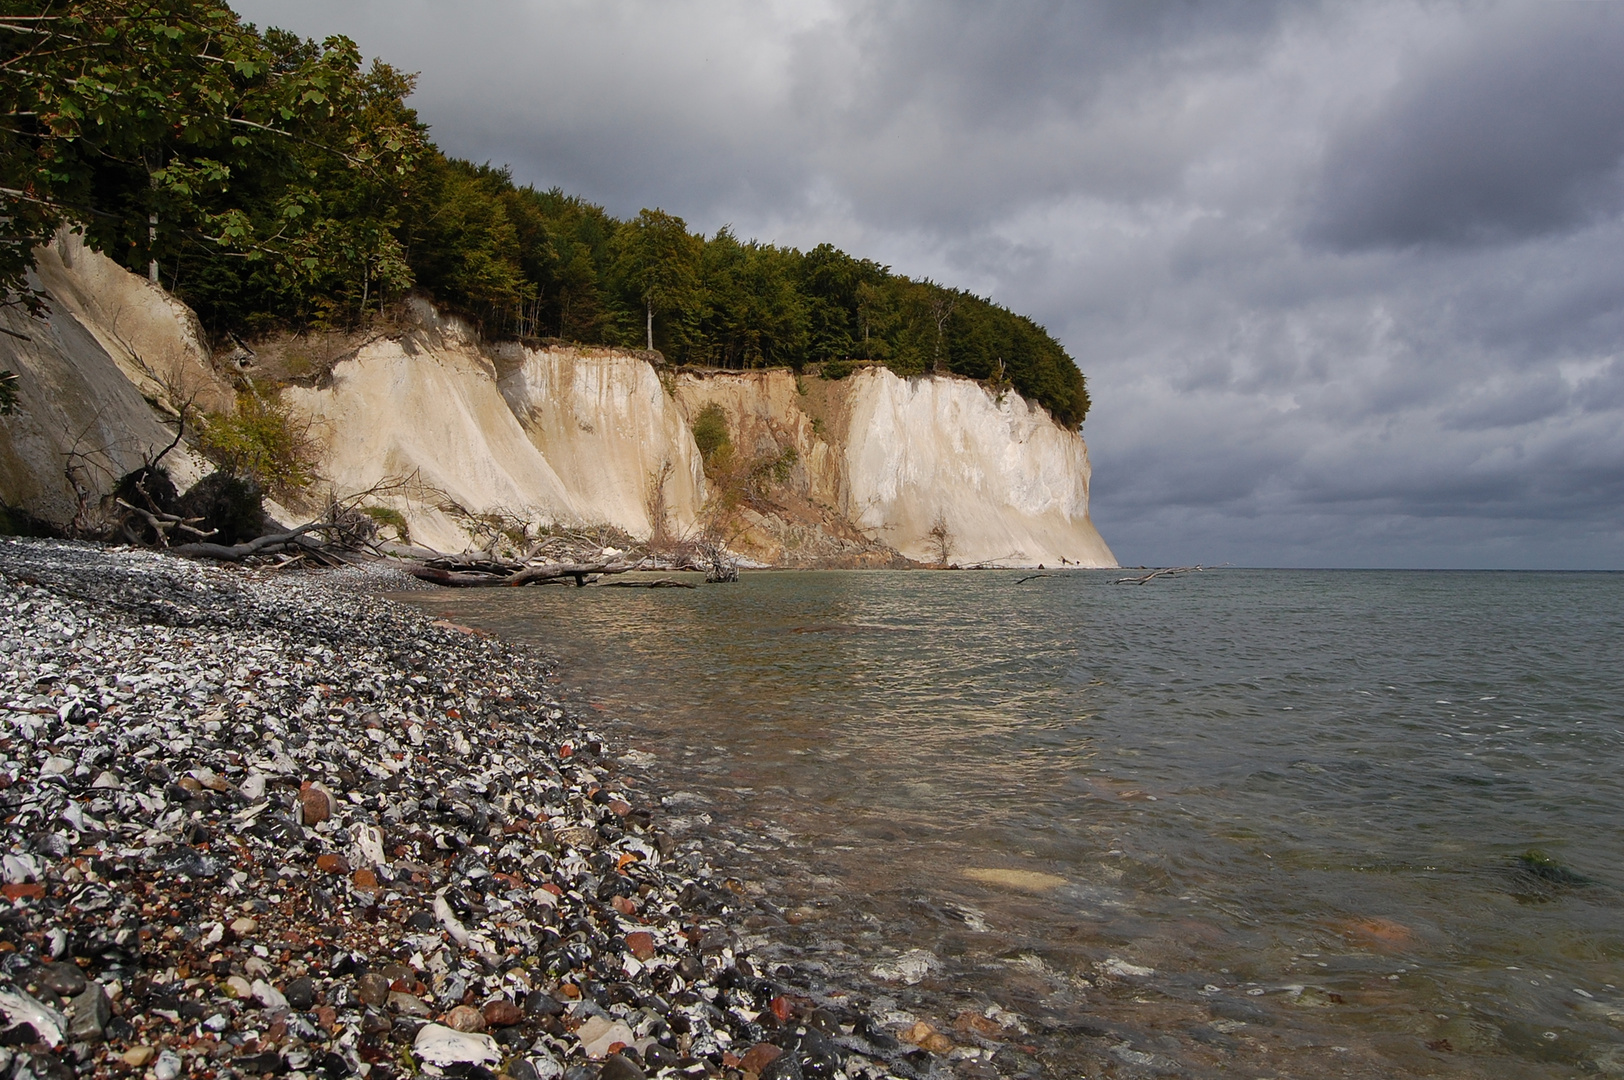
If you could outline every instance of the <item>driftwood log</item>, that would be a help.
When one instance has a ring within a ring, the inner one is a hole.
[[[585,585],[589,576],[622,573],[643,568],[644,560],[634,563],[603,561],[590,563],[535,564],[508,568],[489,563],[490,569],[466,570],[423,564],[406,567],[407,572],[421,580],[448,587],[465,588],[494,587],[516,587],[531,584],[570,579],[579,587]]]
[[[699,588],[696,584],[669,578],[659,578],[645,581],[612,581],[603,583],[603,587],[637,588],[658,589],[673,588],[692,589]]]
[[[1196,566],[1174,567],[1158,569],[1139,577],[1129,577],[1118,579],[1113,584],[1133,583],[1141,585],[1160,577],[1171,577],[1205,570],[1205,566],[1197,565]]]
[[[226,561],[240,561],[254,555],[271,554],[292,549],[319,549],[323,545],[312,539],[307,539],[305,534],[324,527],[323,522],[313,522],[290,531],[265,535],[253,540],[230,546],[204,542],[189,543],[176,546],[170,549],[177,554]]]
[[[187,531],[198,537],[195,542],[174,545],[169,549],[179,555],[238,563],[256,556],[283,556],[283,567],[304,561],[325,565],[342,565],[348,555],[364,555],[364,549],[383,554],[364,537],[353,535],[331,509],[324,519],[234,545],[207,542],[193,520],[169,514],[156,514],[128,504],[124,508],[145,518],[162,539],[168,541],[170,531]],[[603,576],[650,568],[650,559],[609,558],[580,562],[503,561],[488,554],[442,555],[399,563],[404,572],[424,581],[451,588],[515,587],[553,582],[571,582],[580,587]],[[619,583],[655,588],[684,586],[665,578],[654,582]]]

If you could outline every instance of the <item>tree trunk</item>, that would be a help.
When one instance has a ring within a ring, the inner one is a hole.
[[[653,321],[652,302],[646,304],[647,317],[646,328],[646,347],[648,351],[652,351],[654,347],[653,338]]]
[[[149,212],[148,223],[148,242],[149,256],[148,277],[150,282],[155,285],[160,284],[158,262],[156,258],[156,244],[158,217],[156,210]],[[149,187],[155,194],[159,186],[150,164],[146,160],[145,152],[143,155],[143,163],[146,167],[149,174]]]

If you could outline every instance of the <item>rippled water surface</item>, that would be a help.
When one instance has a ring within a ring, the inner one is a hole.
[[[543,647],[620,742],[652,754],[673,828],[695,830],[753,881],[764,938],[861,973],[906,948],[929,948],[943,965],[915,987],[874,981],[883,1004],[935,1018],[997,1002],[1023,1014],[1040,1053],[1081,1068],[1259,1075],[1624,1075],[1624,604],[1624,574],[1218,571],[1134,585],[1113,584],[1116,573],[769,572],[694,590],[534,588],[434,595],[422,601],[448,617]]]

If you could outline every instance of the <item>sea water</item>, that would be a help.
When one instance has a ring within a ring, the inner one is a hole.
[[[1006,1009],[1021,1016],[1027,1042],[1051,1062],[1205,1074],[1562,1076],[1624,1073],[1624,574],[1283,571],[1220,569],[1129,584],[1120,572],[769,572],[695,590],[556,587],[434,594],[442,614],[542,647],[615,741],[653,759],[665,816],[680,839],[693,834],[742,880],[759,946],[863,982],[895,1019]],[[960,1073],[991,1068],[966,1057]]]

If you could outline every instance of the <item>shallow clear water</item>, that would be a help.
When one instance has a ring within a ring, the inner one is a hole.
[[[446,616],[542,646],[620,741],[654,754],[675,825],[709,832],[745,875],[763,876],[761,934],[845,970],[864,971],[898,949],[929,947],[944,966],[917,987],[886,990],[899,1008],[940,1017],[995,1001],[1028,1015],[1034,1043],[1055,1061],[1219,1074],[1242,1067],[1328,1075],[1443,1074],[1561,1076],[1624,1072],[1624,578],[1624,574],[1218,571],[1129,586],[1116,573],[770,572],[695,590],[537,588],[432,595],[421,601]],[[1013,879],[997,870],[1035,871],[1052,877]]]

